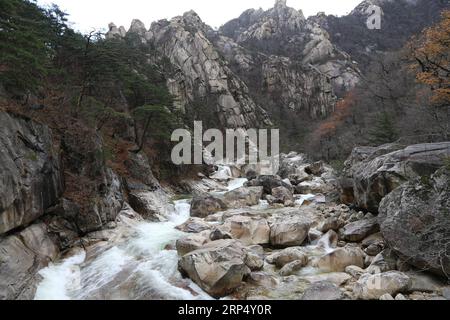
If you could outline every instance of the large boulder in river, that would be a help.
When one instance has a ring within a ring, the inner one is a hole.
[[[194,217],[204,218],[210,215],[227,209],[226,204],[220,199],[210,195],[204,196],[198,196],[193,199],[191,203],[191,207],[190,212],[191,216]]]
[[[303,244],[306,239],[308,235],[309,230],[311,226],[311,221],[302,217],[290,216],[292,217],[279,217],[271,221],[270,226],[271,229],[270,234],[270,244],[275,247],[286,247],[299,246]]]
[[[450,272],[450,170],[443,168],[430,178],[419,178],[405,184],[388,195],[381,203],[379,219],[382,233],[388,246],[409,263],[421,269],[429,270],[449,278]]]
[[[8,236],[0,240],[0,300],[28,299],[33,299],[35,293],[37,281],[36,276],[37,271],[47,266],[47,264],[57,258],[59,251],[58,245],[52,241],[49,235],[45,224],[35,224],[14,235]]]
[[[355,285],[354,290],[355,295],[358,299],[369,300],[379,300],[383,295],[388,294],[394,296],[399,293],[406,291],[410,285],[411,280],[408,276],[403,273],[396,271],[392,271],[388,272],[371,275],[372,274],[366,274],[362,275]]]
[[[247,252],[240,242],[235,240],[219,240],[210,243],[198,250],[192,252],[182,257],[179,262],[180,271],[187,276],[205,291],[213,297],[223,297],[233,292],[236,288],[240,286],[245,276],[250,273],[250,269],[245,263]]]
[[[29,224],[44,214],[45,210],[56,204],[63,191],[63,175],[58,151],[53,142],[52,133],[48,127],[24,117],[0,111],[0,235],[16,228]]]
[[[318,259],[315,263],[317,267],[323,271],[328,272],[344,272],[347,266],[356,266],[362,268],[364,267],[364,263],[365,253],[358,247],[348,245],[342,248],[339,248],[331,252],[326,254]]]
[[[223,201],[228,208],[240,208],[242,207],[258,205],[261,198],[263,194],[263,187],[243,187],[227,192],[224,196]]]
[[[342,200],[347,203],[353,203],[359,207],[375,213],[378,212],[379,205],[382,199],[391,192],[404,183],[415,177],[429,176],[438,170],[443,164],[445,158],[450,156],[450,142],[441,142],[443,143],[419,144],[406,147],[395,144],[386,145],[374,148],[370,147],[365,147],[355,148],[345,165],[344,176],[341,181]]]
[[[247,245],[261,245],[269,243],[270,235],[270,228],[267,220],[259,217],[252,217],[236,215],[227,219],[221,229],[232,236],[233,239],[237,239]]]

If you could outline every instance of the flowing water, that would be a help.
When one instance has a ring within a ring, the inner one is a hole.
[[[59,263],[53,264],[39,272],[43,279],[38,286],[35,299],[40,300],[56,299],[60,300],[73,299],[193,299],[210,299],[210,297],[188,279],[182,279],[177,269],[178,258],[175,250],[165,250],[166,245],[172,243],[184,234],[174,228],[185,222],[189,217],[190,204],[187,200],[175,201],[175,211],[168,217],[168,221],[158,223],[140,222],[123,227],[131,229],[131,236],[123,241],[112,246],[93,250],[92,257],[82,250]]]
[[[85,250],[79,249],[68,257],[43,269],[39,273],[42,278],[38,286],[35,297],[36,300],[90,300],[94,299],[111,300],[162,299],[181,300],[212,299],[189,279],[183,279],[178,270],[178,256],[176,250],[167,245],[172,245],[185,234],[175,228],[189,219],[190,205],[190,200],[184,200],[174,201],[174,205],[168,205],[166,197],[161,197],[160,202],[161,207],[169,213],[164,215],[168,220],[164,222],[147,222],[134,219],[122,214],[117,228],[108,232],[113,233],[112,240],[104,241],[89,247]],[[231,170],[225,166],[220,166],[216,176],[227,182],[223,189],[229,191],[242,187],[247,180],[241,178],[235,179],[231,177]],[[320,239],[317,244],[309,247],[311,256],[319,255],[333,250],[329,245],[329,239]],[[311,194],[300,196],[295,203],[300,206],[306,201],[312,201],[315,196]],[[275,299],[281,293],[281,297],[290,290],[289,284],[286,290],[282,284],[273,294]],[[267,201],[261,200],[260,204],[251,208],[253,210],[270,210]],[[301,275],[317,274],[318,270],[314,268],[303,268]],[[217,190],[217,195],[225,192]]]
[[[188,220],[190,209],[189,200],[174,201],[174,206],[161,206],[173,211],[167,217],[168,221],[154,223],[142,221],[136,222],[122,218],[127,222],[119,225],[118,229],[123,229],[128,236],[123,237],[116,243],[109,243],[90,248],[85,251],[80,249],[69,257],[38,272],[43,279],[39,283],[35,297],[36,300],[131,299],[212,299],[190,280],[182,278],[177,268],[178,262],[177,252],[173,250],[167,250],[166,246],[173,243],[185,234],[175,228]],[[215,175],[215,179],[229,181],[225,189],[229,191],[242,187],[248,179],[233,179],[230,168],[226,166],[220,166]]]

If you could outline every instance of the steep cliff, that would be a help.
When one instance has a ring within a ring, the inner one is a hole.
[[[220,29],[221,33],[233,39],[245,48],[271,55],[285,56],[297,61],[307,68],[313,68],[328,78],[331,82],[336,93],[340,95],[352,88],[359,81],[358,69],[349,56],[333,44],[326,30],[312,20],[306,20],[301,10],[296,10],[287,6],[285,0],[278,0],[274,7],[266,11],[247,10],[240,17],[229,22]]]

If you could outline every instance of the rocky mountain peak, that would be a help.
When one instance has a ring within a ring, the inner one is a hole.
[[[142,35],[146,35],[144,34],[148,31],[147,30],[144,23],[138,19],[133,19],[130,27],[129,32],[138,33],[136,34]]]
[[[276,0],[275,4],[275,8],[286,8],[287,6],[287,0]]]

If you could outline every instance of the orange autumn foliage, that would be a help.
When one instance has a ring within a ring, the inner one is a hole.
[[[337,102],[333,115],[322,123],[319,126],[313,133],[313,137],[317,139],[331,135],[335,133],[337,129],[345,120],[351,113],[351,109],[355,102],[355,97],[352,91],[347,94],[345,98]]]
[[[433,105],[441,106],[450,104],[450,9],[442,13],[442,21],[436,25],[425,30],[422,34],[419,40],[415,39],[410,44],[412,51],[412,58],[414,59],[413,68],[417,70],[416,79],[430,88],[432,92],[431,101]],[[418,42],[418,44],[414,45],[414,42]]]

